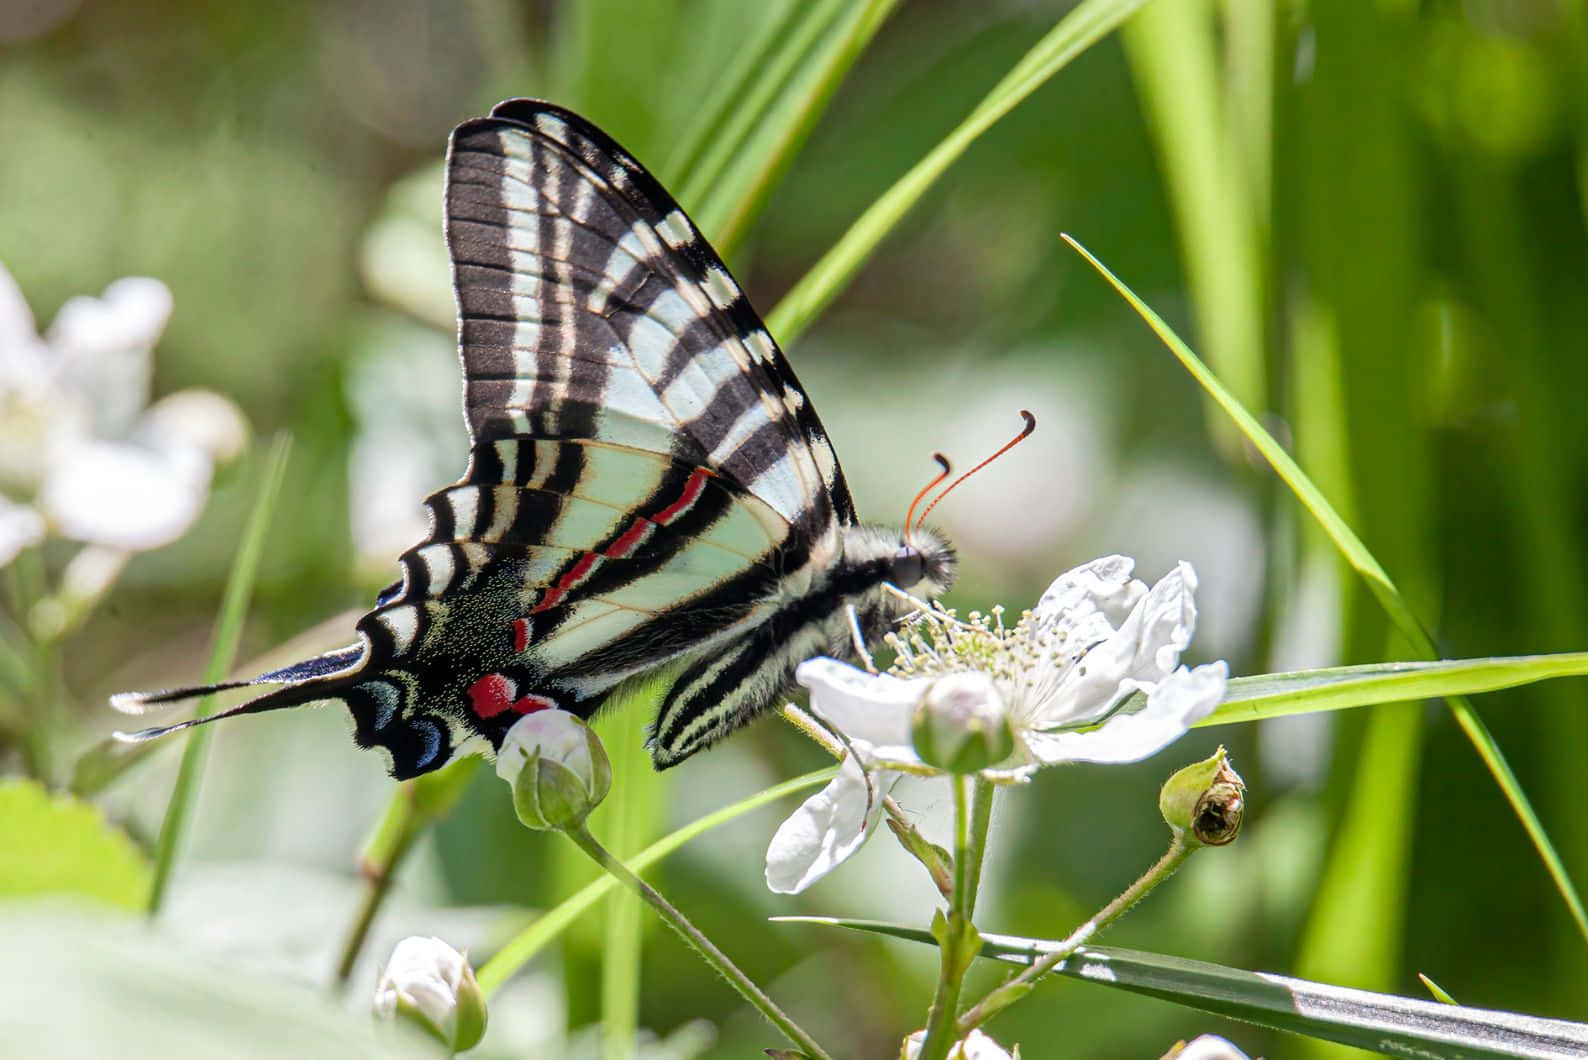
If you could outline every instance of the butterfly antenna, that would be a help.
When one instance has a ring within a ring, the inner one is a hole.
[[[1029,410],[1021,410],[1020,414],[1026,423],[1023,429],[1013,438],[988,457],[954,480],[935,497],[922,513],[919,520],[913,525],[918,529],[933,508],[956,487],[967,479],[993,462],[1033,433],[1036,427],[1036,419]]]
[[[910,535],[912,526],[914,522],[914,512],[926,495],[951,474],[952,469],[949,461],[941,452],[931,454],[940,467],[938,475],[919,491],[909,506],[904,524],[904,537],[906,546],[910,543]]]

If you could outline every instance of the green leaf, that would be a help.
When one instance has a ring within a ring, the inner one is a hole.
[[[0,782],[0,847],[6,854],[0,861],[0,898],[46,895],[77,895],[98,899],[126,909],[137,909],[145,903],[150,885],[150,864],[129,836],[108,823],[97,807],[65,796],[53,796],[37,783],[23,778]]]
[[[1082,255],[1135,310],[1273,468],[1366,583],[1395,626],[1419,654],[1431,659],[1439,658],[1432,640],[1379,562],[1277,440],[1233,396],[1168,324],[1080,243],[1066,234],[1061,237]],[[1468,701],[1458,695],[1446,696],[1449,708],[1517,814],[1581,933],[1588,940],[1588,913],[1560,857],[1504,755]]]
[[[1006,74],[971,113],[945,138],[877,200],[769,314],[767,322],[775,338],[788,347],[849,281],[889,232],[964,151],[1024,99],[1137,10],[1146,0],[1083,0],[1062,19]]]
[[[1339,710],[1369,705],[1486,692],[1562,677],[1588,675],[1588,652],[1418,662],[1391,662],[1232,678],[1221,705],[1196,725],[1205,726],[1254,721],[1298,713]],[[1144,705],[1144,696],[1136,692],[1122,709]]]
[[[245,1056],[253,1060],[293,1060],[304,1057],[435,1060],[436,1046],[403,1027],[391,1026],[377,1039],[366,999],[363,1012],[350,1012],[323,992],[217,964],[205,956],[185,952],[176,940],[160,935],[140,919],[98,915],[28,902],[0,908],[0,995],[11,1002],[0,1007],[7,1057],[157,1057],[168,1060]]]
[[[1055,974],[1179,1003],[1206,1012],[1382,1053],[1448,1058],[1555,1057],[1584,1054],[1588,1047],[1588,1024],[1431,1002],[1320,984],[1267,973],[1252,972],[1199,961],[1112,947],[1084,947],[1056,967]],[[980,955],[1024,966],[1052,951],[1057,944],[1051,941],[985,934]],[[820,917],[779,917],[775,921],[824,924],[935,945],[931,935],[921,929],[882,922]]]

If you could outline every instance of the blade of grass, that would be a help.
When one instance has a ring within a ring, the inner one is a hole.
[[[1235,135],[1257,131],[1230,123],[1221,105],[1227,94],[1220,82],[1213,8],[1196,3],[1151,4],[1121,29],[1120,36],[1166,178],[1202,348],[1209,350],[1218,374],[1245,405],[1266,404],[1267,385],[1264,359],[1264,269],[1252,174],[1239,164],[1245,146]],[[1217,421],[1220,446],[1229,452],[1238,439],[1224,421]]]
[[[757,217],[841,83],[900,0],[865,0],[855,4],[833,32],[818,46],[796,82],[784,94],[775,111],[740,152],[703,207],[701,224],[713,235],[713,243],[724,256],[731,256],[742,242]]]
[[[1304,712],[1332,711],[1407,700],[1419,700],[1493,691],[1561,677],[1588,676],[1588,652],[1421,662],[1393,662],[1249,676],[1230,680],[1224,701],[1208,716],[1195,724],[1201,726],[1255,721]],[[1137,692],[1120,709],[1132,710],[1146,698]]]
[[[1081,254],[1137,312],[1197,381],[1216,400],[1324,530],[1339,551],[1364,580],[1397,629],[1424,658],[1438,659],[1438,653],[1428,632],[1415,617],[1387,573],[1313,483],[1271,434],[1239,403],[1165,321],[1076,240],[1065,234],[1063,239]],[[1588,913],[1560,858],[1504,756],[1468,701],[1456,695],[1445,699],[1454,716],[1516,812],[1584,939],[1588,939]]]
[[[813,268],[790,291],[768,317],[769,328],[782,344],[790,345],[849,281],[889,232],[964,151],[1015,106],[1138,9],[1146,0],[1083,0],[1051,29],[1005,76],[972,111],[970,115],[875,202]]]
[[[604,874],[540,916],[478,970],[478,982],[488,997],[537,953],[556,938],[581,915],[619,884],[614,877]],[[769,788],[700,818],[664,837],[624,862],[634,873],[640,873],[677,850],[692,839],[784,797],[826,783],[836,774],[836,767],[828,767]]]
[[[1055,974],[1141,994],[1284,1031],[1396,1055],[1456,1058],[1556,1058],[1581,1055],[1588,1046],[1588,1024],[1447,1004],[1340,987],[1137,950],[1087,946],[1057,966]],[[1051,941],[984,933],[980,955],[1024,966],[1056,947]],[[773,918],[775,922],[813,923],[936,945],[929,932],[922,929],[874,921],[802,916]]]
[[[686,171],[678,197],[685,203],[704,203],[738,153],[753,135],[755,128],[798,75],[804,60],[839,17],[846,0],[817,0],[816,3],[800,5],[805,14],[790,27],[779,48],[770,58],[744,96],[736,101],[721,129],[705,145],[695,164]]]
[[[809,17],[809,5],[789,0],[782,0],[778,8],[762,21],[756,35],[746,47],[736,50],[733,65],[717,80],[710,96],[697,110],[696,120],[689,125],[662,167],[658,171],[667,187],[682,188],[695,171],[707,146],[724,138],[727,123],[735,107],[750,94],[752,81],[758,75],[763,76],[772,65],[774,52],[794,37],[794,21],[802,13]]]
[[[265,540],[283,481],[291,447],[291,437],[284,433],[276,437],[266,455],[256,496],[228,579],[216,623],[210,656],[201,681],[209,685],[225,678],[235,658],[243,624],[256,580]],[[209,728],[201,726],[188,733],[172,794],[165,813],[157,843],[155,865],[148,906],[149,915],[157,915],[163,903],[176,856],[196,794],[199,771],[203,763],[210,735]],[[205,697],[198,702],[195,714],[202,717],[209,713],[213,697]]]

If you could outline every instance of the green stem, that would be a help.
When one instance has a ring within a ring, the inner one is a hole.
[[[15,614],[24,634],[28,649],[27,664],[29,668],[26,687],[21,699],[24,716],[21,750],[25,772],[47,786],[53,783],[54,758],[53,749],[59,719],[56,646],[54,638],[39,629],[33,618],[38,604],[47,597],[48,575],[44,562],[42,546],[25,548],[11,564],[9,585]]]
[[[957,1034],[962,1038],[987,1021],[994,1014],[1029,991],[1038,979],[1050,972],[1104,928],[1118,919],[1151,891],[1175,872],[1198,846],[1187,844],[1181,834],[1177,832],[1164,855],[1127,889],[1079,927],[1055,948],[1014,977],[990,992],[958,1020]]]
[[[977,775],[973,787],[973,800],[971,808],[970,832],[968,849],[966,905],[965,915],[968,922],[973,916],[985,857],[985,850],[996,787],[990,782]]]
[[[211,685],[222,680],[233,664],[264,547],[264,541],[285,474],[291,443],[289,434],[277,435],[265,460],[260,483],[223,596],[203,683]],[[153,917],[161,908],[196,793],[200,770],[205,758],[209,734],[209,727],[200,726],[189,733],[158,839],[154,872],[147,909]],[[213,696],[200,698],[195,715],[203,717],[209,714]]]
[[[418,839],[432,823],[452,810],[484,760],[474,756],[455,760],[442,769],[396,786],[381,817],[364,843],[358,864],[359,873],[365,882],[365,889],[343,945],[336,973],[337,985],[346,984],[366,941],[374,919],[389,893],[398,869]]]
[[[372,839],[359,863],[359,872],[365,883],[359,906],[344,942],[336,972],[336,982],[343,985],[348,981],[366,940],[376,914],[387,896],[397,868],[421,831],[410,785],[402,785],[396,798],[392,799],[376,831],[376,837],[386,837],[382,843]]]
[[[659,893],[601,845],[583,824],[565,833],[574,843],[621,883],[634,891],[657,911],[659,915],[747,1000],[803,1052],[814,1060],[831,1060],[830,1056],[712,942]]]
[[[954,1042],[961,1038],[956,1026],[956,1012],[965,977],[979,947],[979,937],[972,925],[994,793],[993,785],[978,777],[974,782],[974,796],[967,790],[973,784],[969,777],[952,777],[955,811],[955,838],[953,887],[950,910],[940,926],[940,977],[930,1012],[920,1060],[945,1060]]]

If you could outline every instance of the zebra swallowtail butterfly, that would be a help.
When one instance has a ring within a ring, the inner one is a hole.
[[[463,478],[426,499],[432,525],[426,539],[400,556],[402,576],[357,623],[358,643],[241,682],[113,697],[124,711],[260,682],[284,685],[224,713],[124,736],[139,741],[219,718],[334,699],[351,711],[358,745],[390,752],[392,776],[403,780],[434,770],[479,738],[495,749],[516,718],[553,706],[588,717],[624,683],[665,668],[676,675],[651,729],[650,747],[658,769],[676,764],[763,713],[788,691],[797,662],[819,653],[850,654],[850,607],[864,636],[875,637],[905,610],[885,582],[931,599],[949,587],[955,570],[952,549],[927,530],[913,536],[859,523],[834,451],[790,366],[720,259],[662,186],[623,149],[586,120],[549,102],[510,100],[452,133],[446,168],[445,228],[458,307],[465,415],[473,449]]]

